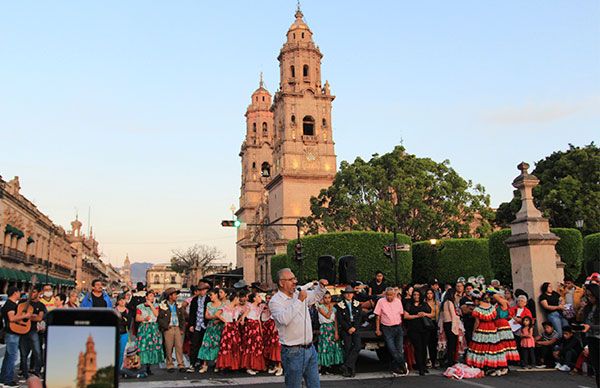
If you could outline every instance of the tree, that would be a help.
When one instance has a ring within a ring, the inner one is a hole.
[[[576,147],[569,143],[569,150],[563,151],[557,151],[537,162],[532,174],[539,178],[540,184],[534,188],[533,193],[535,204],[549,220],[552,227],[564,227],[571,228],[575,226],[577,220],[584,220],[582,231],[584,235],[600,231],[600,149],[593,143],[583,147]],[[520,208],[521,200],[519,191],[515,191],[513,199],[500,205],[497,212],[496,221],[499,226],[505,227],[515,218],[515,214]]]
[[[86,388],[110,388],[114,386],[114,366],[109,366],[98,369],[91,382]]]
[[[382,232],[391,232],[396,223],[398,232],[408,235],[415,241],[443,237],[480,237],[490,233],[493,214],[489,206],[489,197],[481,185],[474,185],[460,177],[449,165],[449,161],[438,163],[428,158],[420,158],[405,152],[404,147],[398,146],[391,152],[381,156],[376,154],[368,161],[358,158],[352,163],[342,162],[331,186],[327,189],[322,190],[318,196],[311,198],[311,215],[301,220],[312,234],[324,230],[335,231],[368,230]],[[471,227],[473,223],[479,224],[473,234]]]
[[[173,250],[173,255],[171,259],[171,269],[178,273],[188,273],[194,270],[198,270],[202,273],[215,261],[222,259],[226,256],[221,251],[215,247],[200,244],[196,244],[184,250]]]

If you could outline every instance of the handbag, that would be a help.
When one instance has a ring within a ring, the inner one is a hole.
[[[429,330],[433,330],[435,327],[435,325],[432,319],[428,317],[422,317],[423,321],[423,326],[424,324],[425,329]]]

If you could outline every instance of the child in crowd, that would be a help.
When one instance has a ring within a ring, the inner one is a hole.
[[[208,296],[210,300],[206,307],[205,318],[208,322],[208,323],[198,355],[198,359],[203,360],[203,364],[198,373],[204,373],[208,371],[208,363],[217,359],[219,352],[221,336],[225,322],[225,320],[222,316],[222,312],[224,305],[219,298],[219,289],[213,289],[208,292]],[[219,371],[216,367],[214,371]]]
[[[563,327],[563,335],[556,348],[556,350],[552,353],[556,361],[555,369],[566,372],[570,372],[575,366],[578,358],[582,351],[582,347],[580,341],[575,337],[571,326]]]
[[[243,327],[241,350],[241,367],[246,369],[246,372],[251,375],[256,375],[258,371],[264,371],[266,367],[264,355],[264,346],[261,327],[260,314],[262,309],[261,305],[262,301],[261,297],[255,293],[248,294],[248,307],[239,320]]]
[[[237,293],[233,292],[229,297],[229,304],[225,306],[222,311],[221,316],[225,324],[222,332],[216,366],[219,370],[224,369],[236,370],[240,369],[241,363],[240,347],[241,341],[238,319],[240,315],[239,298]]]
[[[263,306],[261,314],[261,319],[263,331],[264,351],[265,359],[272,364],[268,371],[269,374],[274,374],[280,377],[283,373],[283,369],[281,363],[281,345],[279,342],[279,337],[277,329],[268,306],[272,294],[266,294],[266,302]]]
[[[329,372],[332,366],[342,364],[344,361],[343,351],[340,344],[336,318],[336,309],[332,301],[332,297],[330,293],[326,292],[321,303],[317,305],[320,328],[318,347],[318,361],[323,375]]]
[[[541,335],[536,337],[536,359],[544,363],[535,367],[539,368],[549,368],[551,369],[555,367],[553,355],[553,349],[559,340],[560,336],[553,326],[551,322],[547,321],[542,323],[543,330]]]
[[[141,366],[141,363],[139,355],[139,349],[135,346],[129,346],[125,351],[125,358],[122,370],[121,371],[121,375],[124,379],[133,378],[146,378],[147,374],[140,370]]]
[[[535,358],[535,340],[533,334],[533,322],[530,316],[526,316],[522,318],[522,326],[521,330],[520,343],[521,363],[522,367],[529,369],[536,365]]]

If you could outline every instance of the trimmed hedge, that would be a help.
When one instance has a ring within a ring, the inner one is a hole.
[[[492,275],[492,271],[489,256],[489,247],[487,239],[464,238],[466,239],[450,239],[438,240],[437,245],[431,245],[429,241],[418,242],[413,244],[413,280],[416,282],[423,282],[430,281],[435,278],[444,283],[453,283],[461,276],[465,277],[483,275],[486,279],[490,279]]]
[[[279,254],[271,257],[271,262],[270,266],[272,275],[272,279],[275,280],[275,277],[277,273],[280,269],[289,267],[290,265],[286,254]]]
[[[581,232],[579,230],[571,228],[550,228],[551,232],[557,235],[560,239],[556,245],[556,250],[565,264],[564,273],[565,271],[565,276],[569,276],[574,279],[578,278],[582,270],[583,254],[583,240]]]
[[[591,273],[600,271],[600,233],[591,234],[586,236],[583,242],[584,248],[584,268],[587,275],[590,275]]]
[[[393,261],[384,255],[383,247],[391,242],[393,238],[392,233],[385,233],[362,231],[355,231],[351,232],[340,232],[315,235],[302,238],[304,279],[299,279],[300,283],[313,279],[317,279],[317,261],[319,256],[326,255],[332,255],[337,259],[345,255],[352,255],[356,257],[357,273],[358,279],[364,282],[371,280],[374,276],[375,271],[380,270],[384,272],[388,281],[393,283],[395,274]],[[276,257],[276,264],[271,263],[271,270],[273,277],[284,262],[294,271],[296,276],[300,277],[298,262],[293,259],[296,240],[292,240],[288,243],[286,260]],[[404,284],[410,281],[412,269],[412,252],[399,252],[398,255],[399,279]],[[410,237],[398,233],[398,244],[411,244]]]
[[[509,249],[505,243],[506,239],[511,236],[511,229],[503,229],[492,233],[489,237],[489,255],[491,267],[495,278],[499,280],[503,284],[512,284],[512,272],[510,254]]]

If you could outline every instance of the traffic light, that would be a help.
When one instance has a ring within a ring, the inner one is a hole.
[[[237,219],[233,220],[224,220],[221,222],[221,226],[226,227],[233,227],[238,228],[241,226],[241,222]]]
[[[298,260],[302,260],[303,258],[303,248],[301,243],[299,241],[295,246],[295,259]]]

